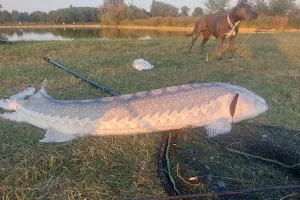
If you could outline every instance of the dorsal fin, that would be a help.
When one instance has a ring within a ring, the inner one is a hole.
[[[48,95],[47,90],[47,83],[48,83],[47,79],[45,79],[42,84],[41,91],[40,89],[41,93],[42,93],[46,95]]]

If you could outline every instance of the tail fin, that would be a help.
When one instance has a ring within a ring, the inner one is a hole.
[[[10,97],[10,100],[25,99],[27,97],[32,96],[35,92],[35,88],[28,88],[23,91],[17,94]]]
[[[27,89],[17,94],[12,96],[8,99],[0,99],[0,108],[2,108],[6,110],[15,110],[15,108],[16,100],[20,99],[24,99],[29,96],[33,95],[35,92],[35,88],[27,88]]]
[[[0,108],[7,110],[14,110],[15,106],[15,101],[8,99],[0,99]]]

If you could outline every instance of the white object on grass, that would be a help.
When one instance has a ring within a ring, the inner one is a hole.
[[[151,40],[151,37],[150,36],[147,36],[138,38],[140,40]]]
[[[154,66],[149,63],[150,62],[143,60],[145,59],[137,59],[139,60],[135,60],[133,64],[133,67],[138,70],[141,71],[150,70],[154,68]]]

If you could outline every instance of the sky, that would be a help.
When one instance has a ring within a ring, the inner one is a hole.
[[[55,10],[59,8],[66,8],[72,5],[72,6],[81,7],[85,6],[90,7],[97,7],[103,3],[103,0],[1,0],[0,3],[3,7],[2,10],[8,10],[10,13],[14,9],[20,12],[25,12],[41,11],[48,12],[52,10]],[[160,1],[172,4],[179,8],[185,5],[192,9],[198,6],[202,7],[204,0],[158,0]],[[134,5],[144,8],[149,11],[152,0],[124,0],[126,4],[132,1]],[[231,0],[233,4],[238,0]]]

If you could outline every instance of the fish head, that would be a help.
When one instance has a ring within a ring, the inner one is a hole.
[[[245,120],[253,118],[262,114],[266,112],[269,108],[268,104],[266,102],[263,98],[256,94],[248,90],[243,88],[243,90],[237,91],[236,95],[233,100],[231,105],[230,106],[230,110],[232,118],[233,123],[236,123]]]

